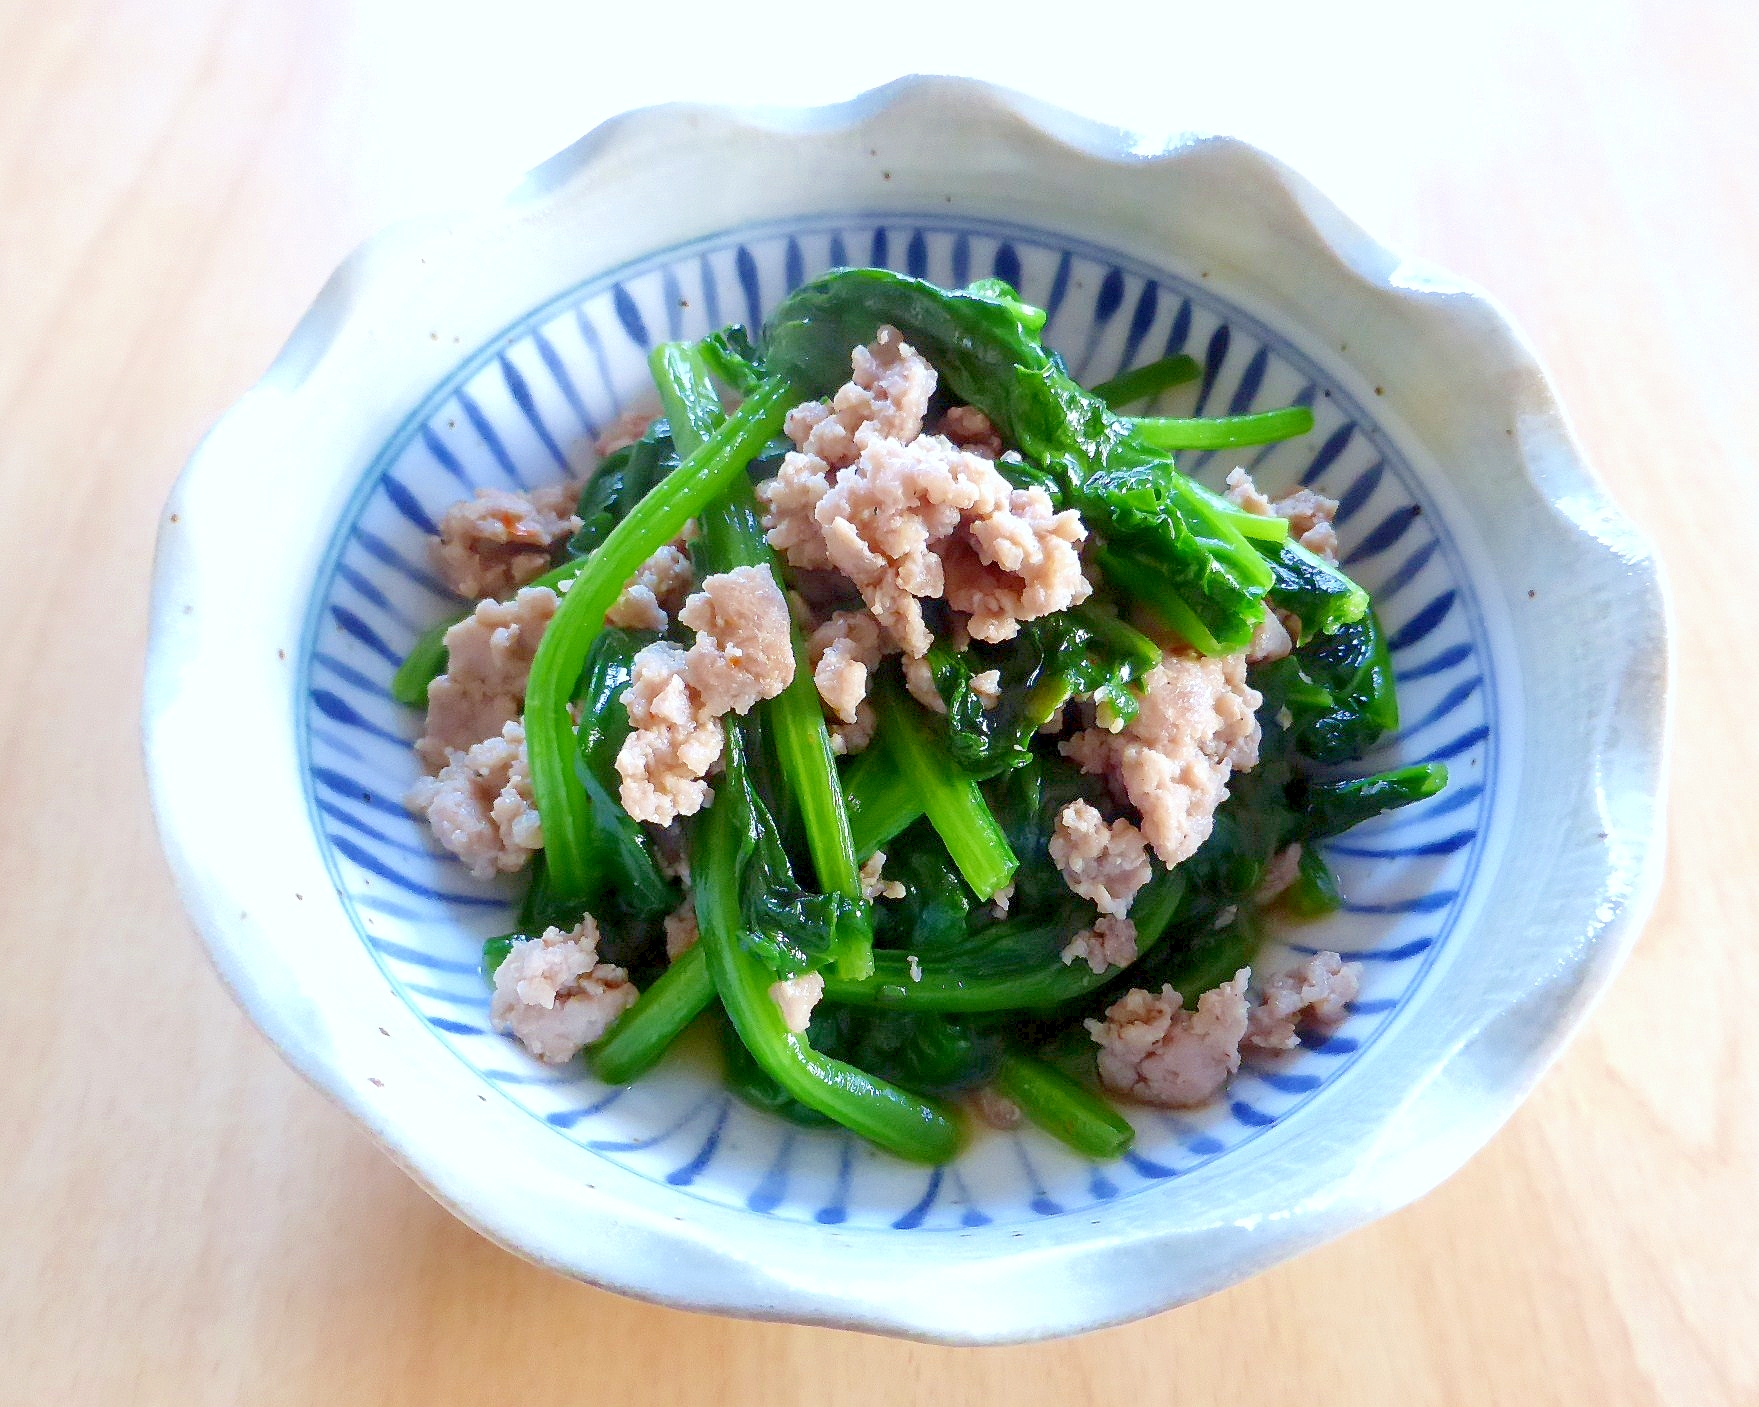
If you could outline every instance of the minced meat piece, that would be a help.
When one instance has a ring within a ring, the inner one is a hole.
[[[1337,540],[1333,522],[1338,506],[1337,501],[1308,488],[1296,488],[1273,502],[1260,491],[1245,468],[1237,467],[1227,475],[1226,497],[1235,506],[1259,516],[1280,516],[1289,521],[1290,536],[1302,546],[1327,562],[1336,563]]]
[[[820,973],[814,972],[798,977],[777,981],[768,988],[769,997],[779,1009],[788,1030],[796,1034],[807,1031],[812,1011],[824,994],[824,978]]]
[[[1286,657],[1294,648],[1294,641],[1286,623],[1267,603],[1263,617],[1255,627],[1245,651],[1246,662],[1250,665],[1268,663]]]
[[[705,579],[700,590],[690,596],[679,613],[679,621],[698,633],[686,659],[692,688],[716,717],[732,711],[743,716],[759,701],[775,697],[792,682],[796,670],[787,604],[769,568],[747,565]]]
[[[1087,533],[1073,509],[1057,514],[1043,488],[1014,489],[990,461],[931,435],[907,443],[876,438],[866,444],[857,463],[841,473],[814,510],[831,562],[853,582],[871,610],[908,655],[922,655],[933,640],[923,619],[921,601],[944,596],[950,605],[971,617],[966,626],[973,637],[994,643],[1017,635],[1019,622],[1048,615],[1086,599],[1092,589],[1082,572],[1078,550]]]
[[[546,587],[526,587],[509,601],[486,600],[446,632],[447,670],[430,683],[424,735],[414,747],[430,772],[439,771],[455,754],[498,734],[506,723],[520,718],[532,659],[557,607],[557,595]]]
[[[945,587],[943,567],[933,545],[955,533],[965,511],[995,510],[1003,492],[984,482],[983,469],[999,480],[993,466],[934,437],[912,441],[870,439],[857,463],[840,473],[814,509],[829,561],[854,583],[872,612],[908,656],[922,656],[933,641],[922,615],[921,600],[942,597]]]
[[[521,722],[507,722],[499,733],[455,754],[436,776],[419,779],[408,795],[405,805],[428,821],[439,844],[463,862],[477,879],[518,871],[544,843],[533,795]]]
[[[829,490],[831,469],[822,458],[802,452],[787,453],[776,474],[756,486],[756,494],[764,508],[763,521],[768,542],[798,571],[831,569],[833,565],[817,520],[817,508]],[[793,424],[794,412],[790,412],[789,425]]]
[[[988,710],[993,708],[999,703],[1001,678],[999,669],[991,669],[973,675],[969,681],[971,690],[983,709]]]
[[[907,691],[915,701],[931,714],[944,715],[948,712],[947,707],[936,686],[932,670],[925,657],[905,655],[901,661]]]
[[[777,696],[792,681],[795,667],[787,605],[772,574],[764,567],[748,566],[708,577],[680,610],[678,619],[698,633],[688,652],[664,640],[643,648],[632,661],[633,682],[623,697],[632,727],[616,758],[623,807],[635,819],[662,825],[700,810],[711,793],[703,780],[722,753],[721,717],[730,712],[743,715],[759,701]]]
[[[631,409],[623,412],[609,425],[602,430],[595,442],[595,452],[601,460],[620,450],[638,442],[646,433],[656,416],[656,412],[650,409]]]
[[[1298,842],[1285,847],[1274,854],[1266,866],[1253,896],[1253,902],[1261,906],[1271,903],[1292,885],[1299,876],[1302,847]]]
[[[1109,1008],[1103,1021],[1090,1019],[1084,1025],[1099,1048],[1098,1069],[1106,1089],[1164,1107],[1186,1107],[1201,1104],[1213,1097],[1240,1066],[1240,1045],[1249,1024],[1246,990],[1250,969],[1241,969],[1232,980],[1200,996],[1195,1011],[1184,1011],[1182,996],[1168,984],[1157,994],[1133,988]]]
[[[936,384],[936,374],[927,361],[903,340],[896,327],[881,326],[872,344],[852,350],[852,379],[836,392],[828,406],[815,402],[796,407],[786,419],[784,430],[800,452],[818,458],[833,470],[845,468],[856,459],[862,438],[878,437],[907,442],[920,435],[928,405]]]
[[[996,918],[1001,919],[1007,917],[1015,890],[1015,883],[1011,881],[994,893],[991,898],[991,911]]]
[[[851,756],[861,752],[871,743],[877,727],[877,714],[871,705],[865,702],[858,708],[855,720],[849,723],[835,722],[829,726],[828,732],[833,754],[839,756]]]
[[[670,616],[677,613],[694,583],[694,570],[681,538],[657,549],[638,569],[605,616],[606,624],[624,629],[662,631],[668,628]]]
[[[1099,918],[1092,928],[1080,930],[1060,953],[1062,963],[1068,967],[1078,960],[1085,961],[1095,974],[1103,973],[1110,968],[1123,968],[1134,962],[1138,954],[1136,926],[1126,918],[1105,915]]]
[[[884,851],[877,851],[860,867],[859,878],[863,897],[870,901],[877,898],[900,899],[906,897],[907,889],[901,882],[883,878],[883,868],[886,857]]]
[[[1126,915],[1137,892],[1150,880],[1151,870],[1145,838],[1137,827],[1121,817],[1108,826],[1099,811],[1085,800],[1075,799],[1061,809],[1048,845],[1049,855],[1072,892],[1093,902],[1103,915]]]
[[[1023,1112],[1018,1104],[991,1085],[983,1085],[972,1091],[968,1098],[969,1105],[979,1120],[989,1127],[1002,1131],[1007,1131],[1019,1127],[1023,1121]]]
[[[433,558],[443,580],[456,594],[469,600],[508,594],[548,570],[554,549],[581,526],[572,511],[579,492],[579,485],[559,484],[525,494],[496,488],[478,489],[474,497],[455,503],[441,516],[439,537],[433,545]]]
[[[970,634],[993,643],[1013,637],[1020,623],[1076,604],[1091,594],[1077,554],[1086,532],[1074,510],[1057,513],[1043,489],[1016,490],[988,458],[921,431],[922,413],[935,386],[935,371],[890,328],[882,327],[872,347],[854,349],[854,379],[839,390],[830,407],[810,402],[791,411],[786,427],[798,448],[758,491],[769,541],[798,569],[837,568],[851,581],[886,632],[910,657],[924,654],[932,640],[922,615],[921,600],[941,598],[971,615]],[[883,400],[873,386],[890,388]]]
[[[664,632],[669,624],[669,616],[648,587],[636,584],[627,588],[607,610],[604,618],[606,625],[626,630]]]
[[[1232,505],[1247,513],[1263,517],[1275,516],[1275,511],[1270,499],[1259,490],[1249,471],[1242,467],[1236,467],[1227,474],[1225,496]]]
[[[1170,652],[1146,676],[1138,715],[1116,733],[1089,727],[1058,746],[1088,774],[1104,775],[1141,814],[1143,833],[1163,863],[1170,867],[1190,857],[1211,833],[1216,806],[1227,796],[1227,781],[1234,770],[1247,771],[1257,764],[1261,731],[1255,714],[1263,698],[1247,684],[1244,654],[1213,658]]]
[[[1313,955],[1293,969],[1272,978],[1264,984],[1259,1003],[1250,1011],[1245,1043],[1266,1050],[1289,1050],[1298,1044],[1297,1027],[1305,1021],[1320,1026],[1336,1025],[1347,1013],[1347,1004],[1355,999],[1360,989],[1361,966],[1357,963],[1344,963],[1337,952],[1325,951]]]
[[[1333,521],[1338,505],[1337,501],[1308,489],[1299,489],[1278,499],[1275,504],[1276,513],[1289,521],[1291,536],[1304,547],[1327,562],[1337,563],[1337,539]]]
[[[1001,437],[985,413],[976,407],[965,405],[948,407],[935,428],[935,432],[960,448],[993,460],[1001,457],[1004,447]]]
[[[1056,613],[1085,600],[1093,590],[1082,572],[1079,550],[1087,534],[1075,510],[1056,512],[1045,489],[1034,487],[1010,490],[1005,507],[990,516],[968,523],[968,538],[956,537],[942,550],[946,602],[969,618],[964,622],[971,637],[993,644],[1016,636],[1020,623]]]
[[[872,615],[864,610],[831,609],[823,619],[803,591],[789,591],[787,595],[791,616],[807,638],[808,659],[813,669],[815,688],[831,713],[828,730],[833,753],[839,756],[859,753],[871,742],[878,719],[866,697],[868,686],[888,645]],[[803,572],[796,574],[796,583],[810,583],[815,596],[824,603],[837,600],[847,588],[847,582],[834,572]],[[826,580],[840,584],[841,590],[823,590]]]
[[[669,962],[674,962],[699,941],[699,928],[693,897],[687,893],[683,903],[674,911],[666,916],[663,922],[666,954]]]
[[[704,778],[723,753],[723,734],[717,717],[700,708],[686,681],[686,650],[665,640],[644,648],[633,657],[631,686],[622,697],[632,727],[616,758],[622,806],[631,817],[664,826],[679,816],[696,814],[711,796]]]
[[[812,632],[807,644],[816,689],[825,705],[845,724],[856,724],[867,695],[869,683],[885,651],[879,626],[870,613],[859,611],[836,611]]]
[[[565,933],[552,926],[538,940],[516,940],[497,969],[490,1013],[495,1029],[515,1035],[535,1057],[549,1064],[561,1064],[573,1059],[583,1047],[599,1039],[619,1015],[636,1001],[639,994],[623,968],[597,961],[598,930],[592,915],[585,915],[578,926]]]

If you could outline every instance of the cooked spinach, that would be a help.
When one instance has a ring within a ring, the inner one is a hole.
[[[1254,962],[1264,931],[1266,869],[1300,845],[1295,877],[1276,900],[1286,917],[1333,913],[1342,901],[1323,843],[1366,819],[1436,794],[1447,775],[1437,764],[1345,777],[1399,727],[1389,646],[1363,588],[1291,538],[1284,518],[1249,514],[1180,471],[1177,452],[1268,442],[1312,428],[1306,405],[1222,418],[1131,417],[1118,412],[1200,373],[1193,359],[1175,354],[1085,391],[1043,341],[1045,314],[997,279],[950,291],[881,269],[831,272],[790,292],[757,335],[732,325],[695,344],[661,344],[648,360],[663,412],[638,441],[610,456],[582,489],[567,559],[539,582],[568,588],[533,662],[525,712],[528,759],[545,837],[513,932],[484,943],[488,976],[518,940],[595,918],[600,960],[628,968],[643,991],[587,1054],[599,1077],[620,1084],[648,1070],[700,1014],[719,1023],[728,1084],[746,1101],[804,1125],[845,1127],[903,1158],[941,1164],[957,1150],[960,1128],[940,1101],[986,1086],[1015,1101],[1031,1122],[1090,1159],[1118,1157],[1134,1130],[1094,1089],[1093,1046],[1081,1024],[1131,989],[1170,985],[1191,1001]],[[650,834],[623,809],[616,760],[630,729],[624,701],[637,652],[660,637],[606,626],[603,614],[648,555],[695,523],[691,552],[699,577],[750,566],[811,591],[767,541],[755,491],[794,449],[779,433],[792,406],[834,393],[850,375],[851,350],[892,324],[936,367],[935,416],[960,403],[982,410],[1009,448],[995,465],[1011,484],[1081,515],[1090,601],[1031,621],[1002,643],[964,642],[943,602],[926,603],[936,639],[925,660],[941,710],[908,696],[898,664],[887,659],[867,681],[875,735],[860,756],[836,759],[799,626],[792,627],[793,681],[744,716],[721,718],[723,752],[710,804],[685,824],[689,890],[660,870]],[[1058,748],[1075,728],[1137,729],[1143,691],[1172,646],[1220,656],[1243,651],[1273,608],[1292,635],[1291,653],[1248,671],[1261,696],[1257,765],[1233,772],[1201,846],[1171,870],[1155,859],[1129,910],[1137,956],[1096,974],[1070,941],[1101,916],[1060,874],[1050,849],[1063,809],[1079,798],[1109,817],[1131,814],[1116,780],[1082,773]],[[417,705],[446,660],[444,621],[419,642],[393,681],[393,696]],[[661,919],[688,901],[700,938],[662,968]],[[808,999],[824,984],[803,1031],[790,1029],[779,992]],[[860,865],[884,851],[878,900]]]

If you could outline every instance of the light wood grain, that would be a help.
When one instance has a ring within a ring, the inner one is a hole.
[[[1041,27],[943,3],[936,43],[920,58],[878,46],[824,69],[783,56],[775,38],[824,10],[752,4],[596,15],[592,6],[7,0],[0,8],[0,805],[0,1403],[947,1402],[1753,1403],[1759,1400],[1759,1047],[1746,1028],[1759,994],[1753,566],[1754,432],[1759,420],[1759,21],[1751,4],[1480,5],[1447,24],[1393,3],[1180,14],[1163,4],[1079,6],[1108,52],[1077,70]],[[740,1324],[637,1305],[553,1278],[489,1246],[434,1205],[256,1038],[209,972],[167,880],[146,807],[135,732],[148,570],[159,504],[202,429],[258,375],[337,259],[387,219],[498,183],[619,106],[667,96],[831,98],[915,63],[958,66],[1142,127],[1231,126],[1285,154],[1394,241],[1482,281],[1515,311],[1553,370],[1594,461],[1670,567],[1679,653],[1669,877],[1653,923],[1592,1023],[1505,1132],[1457,1178],[1413,1208],[1203,1304],[1076,1342],[997,1351],[946,1351],[824,1331]]]

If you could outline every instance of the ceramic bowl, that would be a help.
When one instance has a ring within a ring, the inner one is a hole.
[[[265,378],[207,436],[166,507],[155,583],[145,739],[160,827],[189,909],[234,997],[292,1065],[362,1123],[438,1199],[499,1243],[569,1276],[672,1305],[973,1343],[1061,1335],[1145,1315],[1217,1289],[1409,1201],[1458,1167],[1506,1119],[1618,966],[1657,883],[1667,664],[1657,566],[1583,463],[1531,350],[1484,295],[1379,246],[1294,173],[1237,140],[1201,136],[1146,155],[1126,135],[968,81],[907,80],[832,109],[741,111],[674,105],[617,118],[553,159],[499,206],[393,228],[341,267]],[[1033,1131],[982,1134],[946,1167],[913,1168],[841,1134],[795,1130],[728,1097],[703,1054],[686,1049],[628,1090],[537,1064],[489,1029],[479,941],[510,926],[511,887],[473,882],[402,809],[419,720],[387,697],[387,680],[411,641],[450,606],[428,571],[423,542],[444,506],[479,485],[535,485],[587,467],[594,434],[643,391],[648,347],[735,320],[752,323],[802,278],[845,263],[885,265],[952,285],[995,273],[1049,311],[1048,338],[1084,381],[1183,348],[1204,365],[1201,383],[1167,393],[1165,413],[1235,413],[1298,401],[1313,406],[1318,428],[1302,441],[1186,464],[1213,482],[1239,459],[1269,488],[1310,483],[1338,499],[1343,561],[1373,592],[1389,632],[1406,721],[1366,765],[1445,760],[1454,782],[1436,799],[1362,827],[1328,848],[1350,901],[1337,916],[1280,934],[1267,961],[1327,946],[1364,963],[1363,993],[1340,1028],[1277,1060],[1249,1064],[1215,1107],[1185,1114],[1130,1109],[1140,1137],[1126,1159],[1095,1166]]]

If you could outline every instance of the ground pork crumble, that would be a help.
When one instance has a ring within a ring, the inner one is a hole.
[[[726,713],[746,714],[758,701],[775,697],[793,680],[794,665],[787,603],[767,568],[748,566],[708,577],[679,612],[679,620],[697,633],[689,651],[664,640],[643,648],[632,660],[632,684],[622,697],[632,727],[616,758],[623,808],[635,819],[663,825],[702,809],[711,795],[705,779],[723,751],[720,720]]]
[[[860,867],[859,878],[863,897],[870,901],[877,898],[902,899],[907,895],[906,887],[900,881],[884,879],[882,871],[886,858],[885,851],[877,851]]]
[[[405,800],[409,810],[426,818],[438,842],[480,879],[521,870],[544,841],[528,769],[523,725],[508,721],[499,733],[455,754],[436,776],[419,779]]]
[[[768,988],[768,995],[778,1008],[788,1030],[796,1034],[802,1034],[807,1030],[812,1012],[823,995],[825,984],[822,974],[814,972],[797,977],[777,981]]]
[[[656,417],[655,410],[638,408],[624,411],[618,417],[602,430],[595,441],[594,451],[601,460],[622,449],[634,444],[644,436]]]
[[[1014,637],[1020,624],[1084,601],[1091,592],[1078,555],[1086,530],[1073,510],[1057,513],[1042,488],[1014,489],[989,458],[938,434],[922,434],[923,416],[936,383],[935,371],[892,327],[882,327],[873,343],[852,353],[853,375],[828,404],[806,403],[790,412],[784,428],[796,445],[774,478],[758,487],[768,539],[798,569],[837,568],[852,582],[885,632],[909,657],[923,656],[933,639],[922,614],[922,600],[942,598],[969,617],[966,627],[973,638],[996,643]],[[994,429],[962,415],[953,422],[960,435],[988,442]]]
[[[448,654],[447,671],[430,682],[424,735],[414,747],[430,772],[437,772],[457,753],[499,733],[506,723],[519,719],[532,659],[557,606],[557,595],[546,587],[521,589],[511,601],[486,600],[478,603],[472,614],[450,628],[444,636]]]
[[[870,614],[852,611],[836,611],[813,631],[808,641],[808,653],[813,669],[815,687],[826,706],[843,722],[854,722],[868,691],[869,682],[884,653],[879,626]]]
[[[632,817],[665,826],[681,815],[696,814],[707,802],[710,792],[704,779],[722,754],[723,740],[717,717],[701,707],[686,681],[687,651],[671,642],[658,642],[639,651],[632,660],[632,684],[622,697],[632,727],[616,758],[622,805]]]
[[[1184,1010],[1182,996],[1169,985],[1156,994],[1140,989],[1130,990],[1107,1010],[1104,1019],[1084,1022],[1098,1049],[1098,1069],[1106,1089],[1164,1107],[1188,1107],[1211,1100],[1240,1066],[1240,1043],[1248,1028],[1247,984],[1250,969],[1241,969],[1230,981],[1200,996],[1195,1011]]]
[[[1225,496],[1229,502],[1243,511],[1257,516],[1266,517],[1275,515],[1275,508],[1271,500],[1259,490],[1249,471],[1242,467],[1236,467],[1227,474]]]
[[[1335,564],[1337,560],[1337,540],[1333,522],[1338,506],[1337,501],[1308,488],[1296,488],[1273,501],[1259,490],[1246,469],[1238,466],[1228,474],[1226,482],[1226,496],[1231,503],[1247,512],[1262,516],[1280,516],[1287,520],[1291,537],[1323,560]]]
[[[1263,617],[1255,627],[1245,651],[1246,662],[1250,665],[1268,663],[1286,657],[1294,648],[1294,638],[1286,622],[1275,609],[1267,605]]]
[[[1227,795],[1227,781],[1234,770],[1247,771],[1257,764],[1261,731],[1256,715],[1262,696],[1247,684],[1244,654],[1213,658],[1169,652],[1146,677],[1138,715],[1115,734],[1099,727],[1085,729],[1058,746],[1087,773],[1104,776],[1141,815],[1141,831],[1168,868],[1188,859],[1211,834],[1215,809]]]
[[[1271,903],[1294,884],[1299,875],[1303,847],[1298,843],[1294,843],[1275,853],[1267,864],[1253,896],[1254,903],[1263,906]]]
[[[865,611],[838,610],[811,631],[807,644],[815,687],[834,718],[830,730],[833,751],[840,755],[858,753],[871,741],[876,721],[872,705],[867,702],[867,692],[887,646],[875,617]]]
[[[694,574],[684,538],[680,538],[656,550],[636,572],[605,616],[606,624],[623,629],[666,631],[671,616],[676,615],[694,584]]]
[[[548,570],[554,549],[581,526],[572,510],[579,493],[578,484],[562,483],[525,493],[489,488],[478,489],[473,497],[454,503],[440,518],[438,539],[432,544],[433,559],[447,587],[469,600],[508,594]]]
[[[925,657],[906,654],[904,658],[904,689],[925,709],[933,714],[946,714],[946,702],[938,688],[934,688],[934,672]]]
[[[517,940],[496,971],[490,1014],[495,1029],[514,1034],[533,1055],[546,1063],[561,1064],[571,1060],[585,1046],[599,1039],[619,1015],[636,1001],[639,994],[624,969],[597,961],[597,924],[590,914],[568,933],[552,927],[536,940]]]
[[[1337,952],[1323,951],[1308,958],[1296,967],[1265,981],[1259,1003],[1251,1011],[1244,1043],[1266,1050],[1280,1051],[1294,1048],[1298,1043],[1297,1028],[1304,1023],[1324,1027],[1336,1025],[1347,1013],[1347,1005],[1357,997],[1360,989],[1361,964],[1343,962]]]
[[[1269,1053],[1287,1051],[1298,1044],[1297,1029],[1304,1024],[1330,1026],[1342,1020],[1359,990],[1361,966],[1343,962],[1336,952],[1315,954],[1291,970],[1268,979],[1255,1002],[1246,995],[1251,969],[1240,969],[1232,980],[1200,996],[1194,1010],[1185,1010],[1182,995],[1168,985],[1157,994],[1133,988],[1108,1009],[1103,1020],[1088,1020],[1084,1025],[1099,1048],[1098,1063],[1102,1081],[1109,1090],[1165,1107],[1186,1107],[1205,1103],[1216,1094],[1239,1067],[1243,1047]]]
[[[665,950],[669,962],[674,962],[697,943],[700,935],[693,897],[687,892],[684,902],[664,919]]]
[[[1019,1127],[1024,1119],[1023,1111],[1018,1104],[993,1086],[983,1085],[972,1091],[968,1098],[969,1105],[979,1120],[989,1127],[1004,1131]]]
[[[947,714],[947,706],[936,686],[932,670],[926,658],[905,655],[901,663],[907,691],[918,704],[932,714],[943,715]]]
[[[1128,918],[1106,915],[1099,918],[1093,927],[1079,931],[1060,953],[1062,964],[1069,966],[1078,961],[1085,961],[1094,974],[1103,973],[1109,969],[1126,967],[1138,957],[1136,927]]]
[[[691,595],[679,613],[679,621],[697,633],[688,656],[691,686],[717,716],[730,712],[745,715],[757,702],[775,697],[793,680],[795,665],[787,606],[772,573],[766,567],[746,566],[706,578],[701,590]]]
[[[863,703],[857,712],[856,718],[852,723],[832,722],[827,729],[833,754],[838,756],[853,755],[862,752],[871,742],[877,727],[877,715],[871,704]]]
[[[1003,453],[1003,440],[985,413],[973,406],[957,405],[948,408],[934,427],[934,432],[960,448],[992,460],[999,459]]]
[[[1135,896],[1152,875],[1143,833],[1127,819],[1117,819],[1108,826],[1098,810],[1085,800],[1077,799],[1067,804],[1058,815],[1048,847],[1050,857],[1073,892],[1093,902],[1103,915],[1125,916]]]

